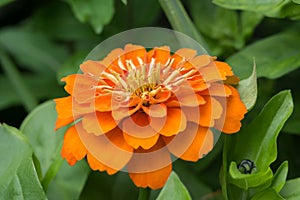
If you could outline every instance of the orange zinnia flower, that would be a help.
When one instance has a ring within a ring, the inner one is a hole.
[[[155,48],[147,52],[144,47],[129,44],[123,49],[115,49],[101,61],[86,60],[80,67],[83,73],[70,75],[62,79],[66,82],[65,90],[71,95],[67,97],[55,99],[58,116],[56,124],[56,129],[68,124],[72,124],[65,134],[62,150],[62,156],[71,166],[86,156],[90,167],[94,170],[106,171],[109,175],[126,169],[136,186],[157,189],[163,187],[172,169],[171,154],[186,161],[197,161],[212,149],[214,142],[214,136],[211,128],[227,133],[237,132],[240,128],[246,109],[239,96],[238,91],[228,83],[237,83],[238,78],[234,76],[230,66],[223,62],[215,61],[215,57],[204,55],[196,56],[196,51],[191,49],[183,48],[172,54],[167,46]]]

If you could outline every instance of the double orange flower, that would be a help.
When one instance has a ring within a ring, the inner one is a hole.
[[[142,46],[127,44],[124,49],[115,49],[101,61],[88,60],[80,66],[82,74],[72,74],[62,79],[66,82],[65,89],[71,96],[55,99],[58,116],[55,129],[71,124],[65,135],[62,150],[62,156],[71,166],[85,157],[93,170],[105,171],[109,174],[113,174],[121,170],[126,170],[136,186],[157,189],[163,187],[172,169],[172,163],[171,154],[184,160],[191,161],[197,161],[212,149],[214,142],[214,135],[212,128],[227,133],[237,132],[240,128],[246,109],[239,96],[238,92],[231,84],[238,84],[238,78],[234,76],[230,66],[223,62],[215,61],[215,58],[208,55],[198,55],[194,49],[182,48],[172,54],[168,46],[158,47],[148,51]]]

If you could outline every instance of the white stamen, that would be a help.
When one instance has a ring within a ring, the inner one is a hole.
[[[127,71],[127,70],[124,65],[120,57],[119,56],[118,63],[119,67],[123,70],[126,71]]]
[[[103,72],[102,74],[114,83],[117,84],[118,82],[118,81],[115,77],[114,75],[113,77],[113,75],[106,72]]]
[[[179,74],[180,74],[179,71],[176,70],[172,72],[171,75],[170,74],[166,80],[165,80],[163,84],[166,85],[172,80]]]
[[[143,60],[139,57],[137,57],[137,59],[140,65],[143,65],[144,64]]]
[[[152,58],[149,66],[148,73],[148,78],[150,76],[153,71],[153,69],[155,64],[155,60],[156,59]]]

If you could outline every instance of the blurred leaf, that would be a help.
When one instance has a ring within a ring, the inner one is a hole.
[[[300,35],[296,28],[295,30],[285,32],[277,34],[261,40],[252,44],[248,46],[244,49],[237,53],[227,59],[227,61],[233,68],[237,76],[243,79],[248,76],[251,72],[251,67],[254,57],[257,65],[257,77],[264,77],[268,78],[273,79],[280,77],[294,70],[300,66],[300,60],[298,59],[300,55]]]
[[[275,190],[276,189],[270,188],[268,189],[257,193],[250,199],[253,200],[264,200],[268,199],[277,200],[283,200],[285,199],[281,197]]]
[[[87,52],[83,53],[84,52],[80,52],[73,55],[67,59],[60,69],[59,69],[57,74],[58,80],[59,81],[64,77],[68,75],[78,73],[80,69],[80,65],[84,60],[86,57],[88,53]]]
[[[248,111],[249,110],[255,105],[255,104],[257,97],[257,80],[256,69],[256,65],[254,61],[252,73],[248,78],[241,81],[240,82],[237,88],[240,94],[241,99],[245,105]]]
[[[252,12],[243,12],[239,13],[235,11],[226,9],[215,5],[209,0],[205,0],[203,1],[189,1],[192,16],[198,29],[210,42],[208,43],[213,54],[218,55],[230,52],[230,48],[234,48],[239,49],[243,47],[247,38],[251,35],[254,29],[261,20],[263,15]]]
[[[44,36],[44,35],[26,31],[19,28],[8,28],[0,30],[0,46],[3,46],[16,60],[18,64],[26,66],[27,68],[37,72],[48,73],[54,73],[58,68],[66,57],[67,53],[66,49],[58,45],[53,43]]]
[[[300,0],[291,0],[295,3],[300,4]]]
[[[171,172],[171,173],[165,185],[157,198],[157,200],[175,200],[173,199],[182,200],[190,200],[191,198],[185,186],[184,186],[175,172]]]
[[[7,4],[14,1],[15,0],[0,0],[0,7],[5,5],[6,4]]]
[[[66,161],[64,161],[56,176],[53,179],[49,185],[47,192],[47,197],[51,200],[51,199],[55,200],[57,199],[61,200],[78,199],[86,182],[88,175],[90,171],[88,166],[85,160],[83,160],[78,162],[73,166],[68,165]]]
[[[266,16],[271,17],[277,17],[281,18],[286,17],[294,18],[296,17],[300,17],[300,6],[296,4],[289,0],[275,0],[271,1],[259,0],[254,0],[250,1],[246,0],[213,0],[213,3],[228,9],[244,10],[256,12],[263,14]],[[293,12],[289,11],[293,10]]]
[[[82,40],[86,41],[89,40],[93,40],[94,38],[98,38],[91,27],[89,25],[80,23],[74,16],[69,6],[65,3],[61,1],[50,1],[43,6],[36,10],[32,17],[26,21],[26,26],[32,30],[43,34],[47,36],[57,40],[72,41],[76,41]],[[52,11],[55,10],[55,12]]]
[[[188,166],[186,165],[187,163],[180,162],[178,159],[178,161],[174,163],[174,171],[177,171],[181,176],[181,180],[189,192],[191,196],[192,199],[198,199],[213,192],[212,189],[202,182],[203,177],[207,174],[203,173],[199,173],[199,177],[194,175],[197,173]]]
[[[129,199],[136,199],[136,198],[138,195],[138,189],[133,183],[129,177],[128,173],[120,172],[116,174],[116,180],[112,186],[112,193],[111,191],[112,196],[111,200]],[[124,186],[126,185],[126,190],[124,190]]]
[[[32,92],[33,96],[37,99],[41,100],[43,99],[47,99],[64,94],[64,93],[63,89],[59,86],[54,76],[43,74],[38,75],[34,74],[23,74],[22,77],[24,81],[24,82]],[[21,99],[18,97],[20,97],[15,91],[11,89],[13,87],[9,81],[6,77],[2,75],[2,77],[0,74],[0,94],[1,94],[6,97],[4,98],[0,98],[0,110],[8,107],[16,105],[21,104]]]
[[[0,155],[1,159],[0,164],[0,195],[2,199],[46,199],[44,192],[40,183],[32,161],[32,150],[29,144],[27,139],[21,132],[14,128],[6,125],[0,125],[0,144],[1,148]]]
[[[127,0],[121,0],[123,4],[124,3],[126,6],[127,4]]]
[[[43,177],[42,183],[46,190],[49,184],[47,195],[49,198],[54,196],[61,195],[60,199],[71,199],[78,198],[86,180],[89,170],[84,160],[73,167],[66,164],[67,163],[62,164],[62,159],[60,154],[64,133],[66,129],[59,129],[56,133],[54,130],[57,114],[55,108],[55,104],[52,100],[42,104],[29,114],[21,125],[21,129],[24,133],[28,137],[33,148],[33,150],[40,163]],[[58,199],[57,197],[52,199]]]
[[[205,50],[209,52],[208,46],[203,38],[200,34],[195,27],[195,26],[189,17],[183,6],[179,0],[159,0],[159,2],[167,17],[173,29],[183,33],[193,38],[194,39],[205,48]]]
[[[272,187],[276,192],[280,192],[283,187],[285,184],[288,172],[288,162],[286,161],[284,161],[277,170],[273,178],[272,183]]]
[[[298,200],[300,197],[300,186],[299,188],[300,182],[300,178],[296,178],[294,179],[288,180],[284,186],[280,193],[285,199],[290,200]]]
[[[17,68],[17,67],[6,53],[0,48],[0,56],[2,68],[8,80],[11,84],[12,88],[19,97],[22,97],[21,101],[23,105],[28,112],[35,108],[38,104],[37,100],[32,93],[32,92],[29,88],[24,81],[20,71]]]
[[[57,114],[55,110],[55,103],[51,100],[40,105],[29,114],[25,119],[21,125],[20,130],[28,137],[33,148],[34,153],[40,162],[43,176],[43,178],[52,163],[55,159],[57,155],[60,150],[63,139],[65,129],[59,129],[57,133],[54,131],[54,127],[56,120]]]
[[[104,25],[108,24],[112,18],[114,13],[114,11],[113,0],[87,0],[89,1],[83,0],[67,0],[67,1],[70,5],[75,15],[81,22],[85,23],[87,22],[92,25],[96,33],[100,33],[102,30]]]

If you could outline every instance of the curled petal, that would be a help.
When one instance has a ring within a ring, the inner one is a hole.
[[[65,158],[70,165],[73,165],[78,161],[82,159],[86,156],[87,152],[86,148],[85,147],[82,143],[80,139],[76,128],[74,124],[73,126],[70,127],[65,134],[63,143],[62,150],[61,154],[63,158]]]
[[[58,114],[58,118],[62,119],[69,118],[73,117],[72,104],[73,103],[72,96],[68,96],[68,97],[59,98],[55,99],[54,100],[56,104],[56,110]]]
[[[91,87],[97,85],[98,81],[90,76],[89,76],[82,74],[72,74],[62,79],[62,81],[65,81],[66,83],[65,89],[68,93],[78,97],[79,101],[84,101],[80,95],[83,92],[88,90],[89,91],[90,91],[92,95],[94,92],[93,88]]]
[[[157,118],[151,118],[151,124],[152,128],[161,134],[165,136],[170,136],[175,135],[182,131],[186,128],[186,119],[185,115],[181,110],[180,108],[168,108],[167,115],[165,119]]]
[[[180,62],[182,62],[183,58],[186,61],[191,59],[192,58],[196,56],[197,52],[197,51],[192,49],[186,48],[182,48],[178,50],[172,55],[172,57],[170,58],[174,59],[172,67],[175,68],[177,67]]]
[[[200,55],[198,56],[197,56],[191,59],[187,62],[184,64],[184,68],[187,69],[195,69],[193,68],[199,69],[206,66],[212,62],[212,60],[211,56],[207,55]]]
[[[113,50],[101,61],[100,61],[102,64],[108,67],[109,66],[119,58],[119,56],[121,56],[124,52],[124,50],[120,48],[118,48]]]
[[[244,114],[248,111],[247,110],[244,104],[241,100],[238,92],[234,87],[230,86],[228,86],[231,90],[232,91],[232,95],[227,98],[226,99],[226,109],[223,113],[220,119],[217,120],[215,126],[217,129],[225,133],[234,133],[240,130],[241,125],[240,121],[244,118]]]
[[[91,134],[87,133],[82,126],[81,123],[77,123],[76,126],[80,138],[87,150],[94,158],[106,166],[113,169],[118,171],[124,167],[128,162],[131,159],[132,155],[133,148],[127,144],[123,137],[122,131],[117,127],[105,134],[98,136]]]
[[[198,124],[192,123],[188,123],[188,125],[186,129],[182,132],[175,136],[171,137],[164,137],[164,139],[170,152],[176,156],[182,159],[190,161],[197,161],[201,156],[202,158],[202,152],[204,152],[204,149],[202,148],[204,144],[203,144],[207,135],[208,134],[212,134],[209,128],[205,128],[197,125]],[[211,138],[210,135],[209,138]]]
[[[92,113],[84,116],[82,120],[82,124],[84,129],[89,133],[93,133],[96,135],[101,135],[110,131],[116,127],[117,125],[111,114],[111,112],[95,112],[97,113]]]
[[[144,149],[149,149],[155,145],[159,137],[159,134],[155,134],[154,136],[147,138],[142,138],[134,137],[128,134],[124,133],[123,134],[124,138],[127,143],[131,146],[136,149],[140,147],[142,147]]]
[[[96,97],[92,103],[91,104],[91,108],[92,108],[98,111],[103,112],[107,112],[112,110],[112,95],[110,94],[106,94],[108,95],[103,95]]]
[[[114,169],[113,169],[105,165],[95,158],[92,154],[88,153],[87,156],[87,160],[89,165],[92,170],[106,171],[109,175],[115,174],[115,173],[119,171]]]

